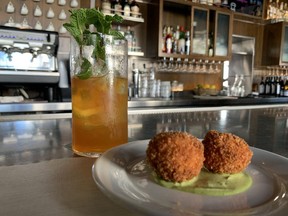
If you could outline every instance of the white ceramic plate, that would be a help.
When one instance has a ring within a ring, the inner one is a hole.
[[[238,215],[262,215],[275,215],[279,216],[283,215],[287,215],[288,209],[288,159],[279,155],[255,148],[250,147],[254,153],[251,163],[245,171],[253,178],[253,185],[246,191],[237,195],[225,196],[215,196],[199,195],[166,188],[155,183],[151,175],[151,171],[145,162],[147,144],[149,140],[142,140],[133,142],[113,148],[105,153],[99,158],[95,162],[92,169],[92,174],[95,181],[104,194],[105,194],[113,200],[139,213],[146,215],[180,216],[193,215]]]

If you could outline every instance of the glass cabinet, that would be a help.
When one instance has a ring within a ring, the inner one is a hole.
[[[215,45],[215,56],[227,56],[229,52],[228,50],[229,48],[229,44],[231,39],[230,34],[230,15],[228,14],[217,12],[216,13],[216,18],[217,22],[216,27],[216,32]]]
[[[164,0],[160,0],[159,12],[160,16],[159,23],[159,40],[158,57],[189,58],[201,59],[205,58],[222,61],[230,58],[231,43],[232,37],[232,19],[233,13],[222,8],[194,3],[190,1],[182,1]],[[182,40],[185,40],[185,46],[188,46],[190,52],[180,52],[178,47],[182,45]],[[181,29],[181,26],[186,29]],[[179,29],[180,31],[180,38],[179,35]],[[174,50],[173,47],[177,47]]]
[[[192,42],[191,53],[194,54],[206,55],[208,49],[207,44],[208,34],[208,18],[209,14],[207,9],[193,8],[192,13],[192,25],[193,23],[192,30]]]

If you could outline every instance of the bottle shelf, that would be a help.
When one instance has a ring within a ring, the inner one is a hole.
[[[130,51],[128,53],[129,56],[144,56],[144,52],[140,52]]]
[[[123,18],[123,24],[129,25],[132,26],[136,25],[140,23],[144,23],[144,18],[140,17],[127,16],[119,15],[120,16]],[[114,16],[115,14],[108,13],[104,13],[102,14],[107,15]]]

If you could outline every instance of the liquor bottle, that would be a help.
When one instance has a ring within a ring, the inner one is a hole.
[[[128,0],[124,0],[122,4],[123,15],[126,16],[130,16],[130,12],[131,12],[130,6]]]
[[[284,89],[284,97],[288,97],[288,79],[286,76],[286,79]]]
[[[270,77],[266,77],[265,82],[265,95],[269,95],[270,93]]]
[[[176,32],[174,32],[172,38],[172,53],[177,53],[178,47],[178,40],[176,38]]]
[[[273,95],[274,97],[275,93],[275,88],[276,90],[275,86],[275,82],[274,77],[271,77],[270,80],[270,95]]]
[[[125,36],[125,32],[121,30],[121,26],[119,24],[117,27],[117,31],[123,35],[124,36]]]
[[[208,42],[208,56],[213,56],[214,54],[214,33],[212,32],[210,32]]]
[[[185,53],[185,36],[184,27],[182,26],[181,25],[179,31],[180,29],[180,31],[178,43],[178,53],[183,54]]]
[[[148,95],[148,72],[146,68],[146,64],[143,64],[143,68],[140,74],[141,80],[140,87],[139,92],[140,90],[140,95],[138,96],[143,97],[147,97]]]
[[[280,77],[276,77],[275,80],[275,96],[278,97],[280,96],[280,92],[281,88],[280,83]]]
[[[132,51],[136,51],[135,52],[140,50],[137,50],[137,40],[135,36],[133,36],[132,47]]]
[[[133,37],[133,36],[130,26],[127,26],[127,31],[125,33],[125,35],[124,35],[127,41],[128,48],[128,52],[131,52],[132,51]]]
[[[165,39],[166,43],[166,53],[171,53],[172,51],[172,35],[171,28],[169,25],[167,28],[167,34]]]
[[[180,35],[180,27],[181,26],[177,25],[176,30],[173,35],[174,39],[173,37],[174,40],[173,41],[173,53],[178,53],[178,43]]]
[[[213,0],[207,0],[207,4],[209,5],[213,5]]]
[[[265,86],[264,79],[262,76],[261,81],[259,85],[259,93],[260,95],[264,95],[265,93]]]
[[[222,1],[221,3],[221,0],[214,0],[213,3],[213,4],[218,6],[221,5]]]
[[[134,85],[134,95],[137,99],[139,96],[139,70],[135,68],[135,63],[133,63],[132,66],[132,81]]]
[[[284,81],[283,77],[280,77],[280,82],[279,80],[280,86],[280,97],[283,97],[284,95],[285,84]]]
[[[139,16],[140,8],[138,4],[135,0],[133,0],[130,5],[131,15],[133,17],[138,17]]]
[[[185,54],[188,55],[190,54],[190,32],[188,31],[186,31],[185,36]]]
[[[177,43],[180,37],[180,27],[181,26],[177,25],[175,33],[175,38],[177,41]]]
[[[122,15],[122,7],[119,0],[113,0],[111,3],[111,8],[113,9],[114,13],[118,15]]]
[[[103,0],[102,3],[102,7],[101,5],[102,9],[102,12],[105,13],[111,13],[111,4],[109,0]]]
[[[166,52],[166,43],[167,29],[166,25],[163,26],[162,35],[162,42],[161,46],[162,48],[162,52]]]

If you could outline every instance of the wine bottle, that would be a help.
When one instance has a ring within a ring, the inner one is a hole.
[[[284,97],[288,97],[288,79],[286,76],[286,79],[284,87]]]
[[[270,93],[270,77],[266,77],[265,84],[265,95],[269,95]]]
[[[264,95],[265,93],[265,86],[264,79],[262,76],[261,81],[259,85],[259,93],[260,95]]]
[[[271,77],[270,80],[270,95],[274,95],[273,96],[275,95],[275,91],[276,87],[275,89],[276,85],[275,87],[275,81],[274,77]]]
[[[280,92],[281,88],[280,83],[280,77],[276,77],[275,80],[275,96],[278,97],[280,96]]]
[[[280,86],[280,97],[283,97],[284,95],[285,84],[284,81],[283,77],[280,77],[280,82],[279,80]]]

